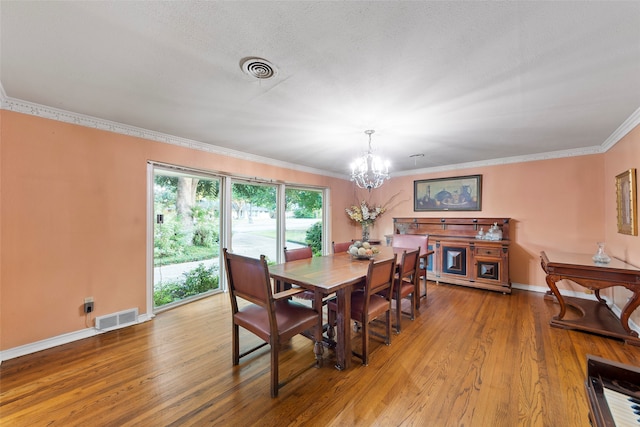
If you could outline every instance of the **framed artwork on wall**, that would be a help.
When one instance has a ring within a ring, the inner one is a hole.
[[[636,180],[636,169],[630,169],[616,176],[617,215],[618,231],[619,233],[638,236],[637,219],[637,203]]]
[[[457,177],[432,179],[418,180],[414,181],[414,211],[481,211],[482,175],[471,175]]]

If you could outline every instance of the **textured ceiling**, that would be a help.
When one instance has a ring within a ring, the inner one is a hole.
[[[640,108],[640,1],[607,2],[317,2],[181,2],[0,1],[0,79],[4,100],[21,100],[324,171],[333,174],[347,174],[350,161],[367,147],[366,129],[376,129],[372,144],[379,154],[392,160],[391,174],[520,156],[529,156],[564,150],[600,149],[612,134]],[[276,78],[256,81],[243,73],[239,64],[244,57],[264,57],[277,67]],[[409,157],[420,152],[425,157]]]

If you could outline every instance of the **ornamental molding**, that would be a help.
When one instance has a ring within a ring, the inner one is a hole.
[[[205,143],[94,117],[7,97],[2,86],[0,84],[0,108],[6,110],[77,125],[116,133],[197,150],[299,171],[346,180],[350,179],[349,174],[339,174],[272,159]],[[520,156],[516,156],[450,165],[397,172],[391,172],[392,177],[431,173],[526,162],[605,153],[633,129],[640,124],[640,107],[613,132],[601,145]]]

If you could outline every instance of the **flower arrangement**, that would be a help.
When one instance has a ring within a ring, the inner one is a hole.
[[[376,206],[369,205],[366,201],[362,201],[359,205],[353,205],[345,210],[350,219],[360,224],[366,224],[370,225],[374,223],[376,219],[386,211],[386,207],[378,205]]]
[[[345,209],[346,212],[350,219],[362,225],[373,225],[376,220],[385,212],[389,209],[392,201],[400,194],[398,193],[393,196],[383,205],[373,205],[364,200]]]

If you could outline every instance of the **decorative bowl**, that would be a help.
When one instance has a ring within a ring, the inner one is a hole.
[[[369,260],[375,257],[376,255],[377,254],[367,255],[357,255],[351,254],[351,258],[353,259],[362,260]]]
[[[378,252],[379,254],[379,249],[368,242],[355,241],[349,248],[347,252],[348,252],[353,259],[363,259],[367,260],[373,258]]]

